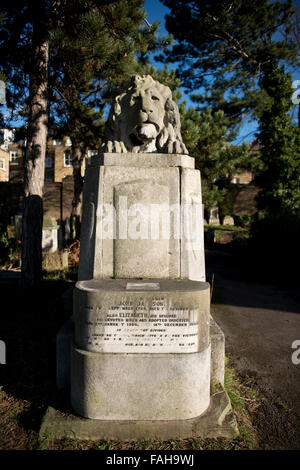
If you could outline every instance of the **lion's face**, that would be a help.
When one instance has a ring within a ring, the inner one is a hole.
[[[181,139],[180,132],[180,125],[178,109],[172,99],[172,94],[169,88],[153,80],[151,76],[135,76],[127,90],[116,98],[114,105],[111,111],[109,122],[110,126],[108,138],[108,151],[127,152],[149,152],[162,151],[163,147],[167,141],[174,143],[183,150],[178,153],[185,153],[186,149]],[[171,117],[175,115],[176,112],[178,116],[177,121],[178,135],[175,135],[174,126],[176,119]]]
[[[140,87],[135,89],[132,94],[128,96],[129,105],[128,112],[127,131],[133,147],[149,145],[155,143],[156,138],[162,130],[164,125],[164,119],[166,98],[161,95],[158,89]]]

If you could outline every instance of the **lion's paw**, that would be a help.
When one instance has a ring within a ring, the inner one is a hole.
[[[107,152],[110,153],[127,153],[127,150],[123,142],[119,141],[108,141],[107,144]]]
[[[188,152],[184,143],[177,140],[173,141],[172,140],[167,143],[167,152],[170,154],[174,153],[177,154],[188,154]]]

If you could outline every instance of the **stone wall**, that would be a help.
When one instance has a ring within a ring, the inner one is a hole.
[[[242,185],[238,187],[238,191],[236,197],[235,196],[233,215],[253,214],[257,212],[256,203],[255,199],[259,191],[258,187],[251,184],[248,185]]]
[[[55,219],[60,219],[60,209],[61,187],[61,183],[52,183],[46,182],[44,188],[44,215],[55,217]],[[72,207],[73,189],[73,180],[72,176],[67,176],[64,180],[62,184],[62,191],[63,213],[63,219],[70,216]]]

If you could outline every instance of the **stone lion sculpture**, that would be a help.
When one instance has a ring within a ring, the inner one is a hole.
[[[173,100],[170,88],[156,81],[149,75],[140,76],[135,75],[122,93],[115,98],[111,108],[106,127],[106,143],[104,151],[109,152],[125,152],[166,153],[189,154],[182,140],[181,133],[180,117],[177,105]]]

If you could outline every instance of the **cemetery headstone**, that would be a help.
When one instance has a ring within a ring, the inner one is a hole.
[[[65,220],[64,233],[64,237],[66,242],[70,240],[71,236],[71,234],[70,219],[68,216]]]
[[[22,215],[15,215],[14,219],[15,229],[15,235],[17,240],[21,240],[22,234]]]
[[[219,211],[218,207],[214,207],[210,209],[209,210],[209,217],[208,224],[211,225],[220,225]]]
[[[59,226],[57,223],[56,219],[53,217],[48,216],[44,216],[43,220],[42,239],[42,250],[45,252],[54,252],[58,250],[58,234]]]
[[[234,226],[234,220],[232,216],[228,215],[226,215],[223,220],[223,225],[232,226]]]

